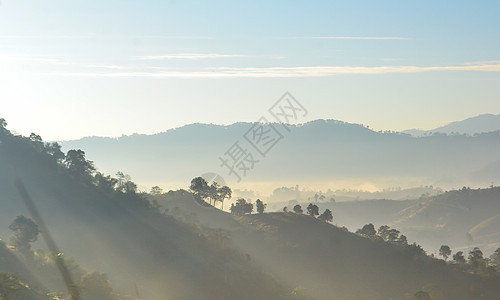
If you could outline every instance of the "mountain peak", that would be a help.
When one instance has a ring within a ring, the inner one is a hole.
[[[420,136],[428,134],[438,133],[453,134],[463,134],[474,135],[474,134],[491,132],[500,130],[500,114],[488,114],[482,114],[459,121],[452,122],[446,125],[430,130],[426,130],[412,129],[403,131],[403,133],[407,133],[416,136]]]

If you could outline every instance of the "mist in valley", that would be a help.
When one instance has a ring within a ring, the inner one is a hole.
[[[4,1],[0,1],[0,300],[189,300],[277,299],[296,300],[499,300],[500,288],[500,85],[499,2],[468,3],[340,1],[331,2],[123,1]]]

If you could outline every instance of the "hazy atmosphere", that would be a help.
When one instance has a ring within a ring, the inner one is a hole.
[[[496,1],[467,2],[404,1],[124,1],[0,0],[0,299],[116,300],[133,299],[359,299],[386,300],[500,299],[500,3]]]

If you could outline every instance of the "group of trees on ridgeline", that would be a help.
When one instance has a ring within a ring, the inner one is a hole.
[[[319,208],[316,204],[310,203],[307,207],[307,214],[312,217],[316,217],[320,220],[327,222],[333,222],[333,214],[331,210],[330,209],[326,209],[322,214],[319,214]],[[297,214],[303,214],[304,212],[301,205],[300,204],[296,204],[293,208],[293,212]],[[283,212],[288,212],[288,207],[285,206],[283,209]]]
[[[245,214],[249,214],[253,212],[254,206],[251,202],[246,200],[243,198],[238,198],[235,203],[232,204],[230,210],[232,214],[238,215],[240,216]]]
[[[230,199],[232,195],[232,190],[227,186],[220,186],[215,180],[211,185],[202,177],[196,177],[192,179],[189,189],[193,194],[196,200],[201,201],[208,201],[209,204],[215,206],[217,202],[221,202],[221,210],[224,206],[224,201]]]
[[[232,195],[232,190],[227,186],[220,186],[215,180],[211,185],[202,177],[194,177],[191,182],[189,189],[197,201],[207,202],[211,205],[215,206],[217,202],[221,202],[221,209],[223,209],[224,201],[230,199]],[[258,199],[255,201],[255,205],[249,200],[242,198],[238,198],[235,202],[231,204],[230,211],[233,214],[241,216],[247,214],[251,214],[254,210],[254,206],[258,214],[263,214],[267,206],[262,200]],[[307,208],[307,214],[313,217],[318,216],[318,219],[327,222],[333,222],[333,215],[331,210],[327,209],[320,215],[318,206],[314,204],[310,203]],[[293,209],[295,213],[304,213],[300,205],[296,205]],[[157,187],[153,187],[152,192],[156,193],[161,188]],[[287,211],[285,207],[284,211]]]
[[[452,249],[447,245],[442,245],[438,251],[440,256],[442,256],[446,262],[451,255],[452,259],[452,262],[463,267],[468,271],[485,275],[492,274],[500,270],[500,247],[488,258],[485,258],[482,251],[477,247],[475,247],[469,251],[467,260],[463,251],[458,251],[452,255]],[[406,236],[402,234],[398,230],[385,225],[380,226],[377,231],[372,223],[365,225],[356,231],[356,234],[375,240],[378,240],[407,247],[411,247],[418,252],[425,255],[425,252],[421,246],[415,243],[409,244]]]
[[[214,206],[219,202],[221,203],[221,208],[223,211],[224,205],[224,201],[230,200],[232,196],[232,189],[225,185],[221,186],[215,181],[210,184],[202,177],[194,177],[191,182],[189,189],[198,202],[204,202]],[[262,200],[258,199],[256,200],[255,205],[248,200],[239,197],[235,202],[231,204],[230,210],[232,214],[239,215],[249,214],[253,212],[255,207],[256,211],[260,214],[264,213],[267,206]],[[153,187],[152,192],[153,194],[153,189],[157,191],[159,187]]]
[[[491,274],[497,272],[495,271],[500,271],[500,248],[497,248],[494,252],[489,258],[484,256],[483,252],[481,251],[479,247],[475,247],[471,250],[470,250],[466,259],[464,251],[458,251],[452,255],[452,249],[447,245],[442,245],[439,250],[439,255],[443,257],[445,261],[451,256],[452,258],[452,262],[465,268],[469,271],[485,275]]]
[[[370,223],[365,225],[360,229],[355,232],[358,234],[372,239],[385,241],[386,242],[394,243],[402,245],[408,245],[408,241],[406,236],[400,233],[398,229],[391,228],[387,225],[383,225],[378,228],[378,230],[375,229],[374,225]]]
[[[249,214],[253,212],[254,208],[254,204],[247,200],[243,198],[238,198],[235,203],[232,204],[230,210],[232,214],[239,215]],[[267,206],[262,200],[258,199],[255,202],[255,206],[257,213],[262,214],[263,214]]]
[[[126,194],[137,194],[137,185],[131,181],[130,176],[120,172],[116,173],[117,178],[114,178],[109,175],[105,175],[97,171],[93,161],[87,159],[84,151],[80,149],[71,149],[66,154],[62,152],[61,147],[57,142],[44,142],[41,136],[32,133],[27,137],[12,134],[9,130],[6,129],[7,124],[4,118],[0,118],[0,142],[3,140],[10,140],[11,144],[28,144],[31,148],[35,149],[38,154],[45,157],[43,159],[65,169],[71,178],[82,183],[89,183],[94,185],[101,190],[105,192],[118,192]]]

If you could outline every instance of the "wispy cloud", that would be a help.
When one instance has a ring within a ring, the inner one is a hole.
[[[109,69],[125,69],[125,67],[124,66],[114,65],[87,65],[87,67],[92,68]]]
[[[42,63],[46,64],[67,65],[71,64],[73,63],[63,61],[63,60],[52,58],[43,57],[19,54],[20,55],[0,55],[0,62],[25,62]]]
[[[307,36],[303,37],[297,36],[299,37],[290,37],[290,39],[303,39],[324,40],[410,40],[410,38],[402,37],[373,37],[341,36]]]
[[[143,56],[135,57],[135,59],[140,60],[156,60],[179,59],[208,59],[227,58],[240,57],[244,57],[247,55],[235,54],[224,54],[210,53],[206,54],[198,53],[180,53],[178,54],[155,55],[149,56]]]
[[[493,65],[500,64],[500,60],[488,60],[484,61],[478,61],[466,63],[466,65],[479,65],[477,64],[484,65]]]
[[[109,77],[137,77],[160,78],[289,78],[312,77],[324,77],[340,75],[361,74],[367,74],[414,73],[444,71],[473,71],[500,72],[500,64],[484,64],[480,65],[442,66],[431,66],[427,67],[413,66],[380,66],[376,67],[342,66],[317,66],[295,67],[273,67],[251,68],[234,68],[226,67],[207,69],[192,71],[160,71],[156,72],[146,71],[122,72],[62,72],[46,73],[46,75],[57,76]]]
[[[92,39],[96,38],[109,39],[157,39],[182,40],[205,40],[214,39],[214,37],[206,36],[181,36],[159,35],[106,35],[90,33],[85,34],[63,35],[0,35],[0,39]]]
[[[399,61],[406,60],[403,58],[395,58],[389,57],[387,58],[379,58],[380,61],[384,61],[388,62]]]

